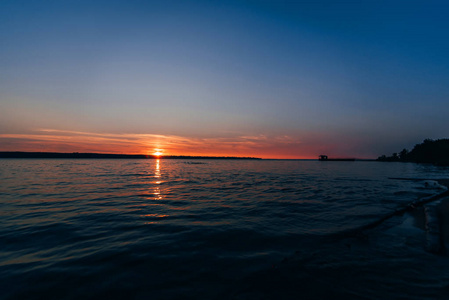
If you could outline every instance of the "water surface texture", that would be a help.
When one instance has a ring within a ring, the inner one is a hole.
[[[289,161],[281,160],[138,160],[2,159],[0,166],[0,298],[5,299],[298,299],[329,299],[339,296],[351,299],[448,299],[449,293],[449,262],[446,256],[431,253],[425,250],[425,231],[415,224],[416,220],[402,216],[393,217],[372,229],[352,234],[361,228],[422,197],[442,192],[421,182],[388,179],[392,177],[427,178],[448,178],[448,168],[406,163]]]

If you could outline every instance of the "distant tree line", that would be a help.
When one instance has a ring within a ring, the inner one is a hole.
[[[398,153],[394,153],[390,156],[383,155],[378,158],[377,161],[396,162],[404,162],[427,163],[432,163],[438,165],[442,165],[449,166],[449,139],[442,139],[434,140],[430,139],[426,139],[420,144],[415,145],[411,151],[404,149]]]

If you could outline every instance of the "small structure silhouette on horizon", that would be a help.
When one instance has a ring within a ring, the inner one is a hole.
[[[328,158],[328,156],[326,155],[319,155],[319,156],[318,160],[321,161],[355,161],[355,158]]]

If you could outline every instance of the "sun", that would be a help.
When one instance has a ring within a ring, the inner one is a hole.
[[[161,156],[163,153],[161,150],[157,149],[156,149],[154,153],[152,154],[156,156]]]

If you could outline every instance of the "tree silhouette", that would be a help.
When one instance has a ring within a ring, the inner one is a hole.
[[[409,152],[408,150],[404,148],[399,154],[399,159],[402,161],[406,161],[407,159],[407,157]]]
[[[431,163],[439,165],[444,165],[449,166],[449,139],[441,139],[435,140],[429,139],[425,139],[421,144],[417,144],[410,152],[406,149],[404,149],[398,153],[393,153],[392,156],[388,157],[384,155],[381,156],[376,160],[381,161],[401,161],[406,162],[427,163]]]

